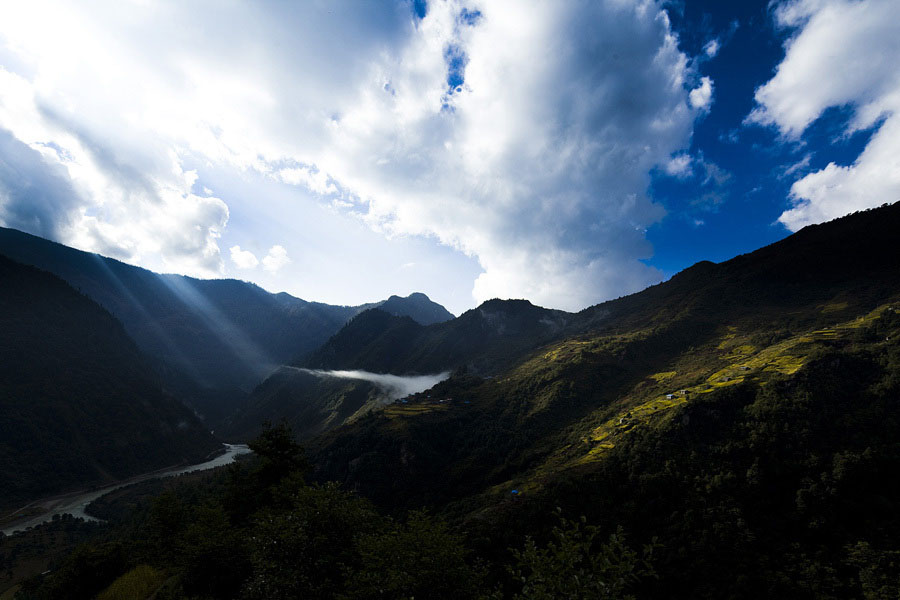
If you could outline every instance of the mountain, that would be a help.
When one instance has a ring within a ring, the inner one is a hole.
[[[707,393],[725,384],[792,375],[816,353],[819,345],[857,335],[856,330],[890,314],[888,307],[900,297],[900,256],[895,247],[896,231],[900,230],[900,203],[806,228],[780,242],[720,264],[703,262],[639,293],[596,305],[575,315],[542,309],[523,301],[490,301],[450,322],[427,327],[372,311],[360,314],[299,365],[312,368],[363,369],[401,374],[430,372],[465,367],[431,394],[469,398],[484,413],[473,424],[465,412],[435,406],[427,418],[445,424],[441,445],[452,431],[473,436],[473,428],[504,428],[512,446],[498,452],[496,460],[545,460],[561,431],[618,411],[624,414],[637,399],[648,400],[684,389]],[[397,418],[405,423],[404,406],[392,406],[366,423],[374,432],[385,426],[383,439],[396,441],[396,432],[411,433],[409,428],[394,429]],[[354,447],[367,436],[356,426],[337,431],[320,444],[334,469],[336,448],[352,441]],[[352,471],[328,471],[339,479],[353,478]],[[448,463],[464,458],[443,453]],[[432,445],[435,440],[417,438],[417,443]],[[441,477],[441,485],[451,486],[452,478]],[[426,418],[418,415],[407,422],[413,424]],[[398,489],[389,495],[407,497]],[[375,478],[374,470],[359,470]]]
[[[153,369],[120,324],[105,310],[52,274],[0,257],[0,379],[0,508],[7,508],[25,499],[105,482],[172,465],[199,461],[221,446],[191,412],[177,400],[163,391]]]
[[[313,440],[310,445],[318,479],[341,482],[390,510],[436,506],[497,548],[508,548],[554,506],[605,523],[619,523],[643,541],[659,535],[665,547],[661,585],[647,592],[649,597],[791,597],[804,585],[830,589],[822,573],[852,569],[846,549],[858,543],[894,557],[900,522],[893,509],[900,505],[900,490],[893,476],[900,462],[900,255],[896,248],[900,203],[807,228],[780,242],[720,264],[704,262],[642,292],[595,306],[575,315],[558,315],[558,326],[544,338],[524,336],[492,370],[461,372],[406,403],[395,403]],[[404,370],[466,363],[451,352],[454,335],[432,337],[413,325],[378,317],[365,335],[349,335],[355,320],[312,356],[312,365],[394,366]],[[477,363],[486,346],[474,346],[472,361]],[[400,347],[399,355],[379,357],[376,349],[390,353]],[[728,573],[754,574],[735,582]]]
[[[377,308],[389,314],[400,317],[408,316],[421,325],[429,325],[454,319],[454,315],[448,311],[442,306],[430,300],[426,294],[416,292],[404,298],[394,295],[390,296],[387,300],[375,304],[372,308]]]
[[[166,387],[198,411],[212,427],[216,427],[246,400],[247,393],[277,367],[311,351],[323,343],[349,319],[367,307],[382,304],[398,314],[410,314],[427,322],[453,316],[422,294],[414,294],[406,298],[393,297],[386,301],[362,307],[336,306],[302,300],[285,293],[271,294],[253,284],[235,280],[204,280],[176,275],[162,275],[109,258],[77,250],[15,230],[0,228],[0,252],[17,261],[54,273],[104,307],[119,320],[144,353],[153,359],[163,374]]]
[[[491,300],[453,320],[424,326],[407,317],[397,317],[375,308],[358,314],[319,348],[293,364],[308,369],[362,370],[400,375],[427,374],[459,370],[482,377],[500,377],[508,369],[530,359],[537,349],[568,340],[568,347],[594,344],[580,339],[614,341],[625,357],[638,357],[646,365],[655,365],[720,335],[725,323],[762,336],[763,331],[773,338],[869,310],[897,289],[895,253],[889,244],[898,211],[895,205],[874,213],[863,213],[825,225],[809,227],[773,245],[717,265],[704,261],[642,292],[593,306],[576,314],[537,307],[524,300]],[[224,430],[241,439],[254,435],[262,421],[286,418],[302,436],[317,434],[355,417],[364,406],[354,401],[344,408],[337,400],[348,382],[315,383],[295,371],[283,370],[253,392],[243,411],[235,415]],[[832,308],[824,314],[814,307],[825,302]]]
[[[322,369],[358,369],[399,374],[432,373],[465,367],[473,371],[488,374],[508,361],[519,352],[531,349],[559,335],[570,322],[572,315],[565,312],[538,307],[525,300],[490,300],[453,320],[424,327],[410,319],[388,315],[379,309],[369,310],[358,315],[321,347],[298,362],[297,366]]]
[[[491,300],[453,320],[428,326],[372,308],[359,314],[319,348],[294,364],[309,369],[354,369],[401,375],[424,374],[461,370],[484,378],[501,377],[508,369],[534,359],[534,351],[555,344],[588,349],[597,344],[612,345],[622,353],[619,363],[636,356],[647,369],[720,336],[722,327],[736,327],[748,335],[778,337],[865,312],[897,290],[896,253],[889,242],[897,225],[897,205],[823,225],[811,226],[773,245],[719,264],[704,261],[642,292],[593,306],[576,314],[537,307],[524,300]],[[227,430],[242,438],[258,430],[261,421],[287,418],[298,432],[313,434],[342,423],[337,414],[357,415],[358,405],[337,409],[334,392],[322,395],[320,385],[310,386],[296,372],[284,371],[253,393],[244,412],[237,414]],[[830,308],[824,313],[816,307],[827,304]],[[301,417],[296,407],[305,407]]]
[[[384,307],[371,308],[354,317],[321,347],[295,363],[294,368],[281,368],[254,390],[245,407],[236,413],[222,431],[236,439],[247,439],[255,436],[263,422],[286,419],[301,438],[307,438],[350,421],[383,404],[386,398],[369,384],[357,381],[323,379],[297,369],[324,370],[356,370],[403,375],[425,375],[462,369],[472,373],[488,374],[509,363],[511,358],[557,337],[574,315],[538,307],[524,300],[491,300],[457,318],[425,326],[406,316],[395,316],[384,311]]]
[[[720,264],[700,263],[654,287],[571,314],[545,310],[522,301],[492,301],[451,321],[427,326],[377,310],[362,312],[320,348],[257,387],[259,416],[281,412],[306,428],[306,459],[284,426],[268,427],[256,441],[257,457],[208,482],[173,484],[162,497],[125,517],[119,529],[72,556],[45,578],[21,589],[35,597],[62,597],[79,584],[84,598],[135,583],[142,562],[169,597],[524,597],[749,598],[896,598],[900,593],[900,285],[900,254],[896,250],[900,203],[801,230],[783,241]],[[306,367],[383,369],[406,375],[454,367],[449,379],[383,407],[370,384],[320,377]],[[112,515],[136,501],[120,500]]]
[[[370,411],[381,407],[385,401],[382,393],[372,383],[359,380],[323,377],[291,367],[282,367],[272,374],[253,391],[247,404],[222,426],[222,433],[230,439],[241,440],[251,440],[259,434],[265,422],[275,422],[286,421],[299,439],[308,439],[353,420]]]

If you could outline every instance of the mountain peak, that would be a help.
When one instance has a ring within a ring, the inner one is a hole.
[[[393,295],[386,300],[373,306],[394,316],[408,316],[421,325],[429,325],[450,320],[456,317],[441,305],[432,301],[426,294],[419,292],[414,292],[405,297]]]

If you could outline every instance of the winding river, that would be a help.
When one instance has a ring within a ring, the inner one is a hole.
[[[105,487],[63,495],[37,501],[19,510],[39,505],[47,511],[36,517],[9,525],[0,531],[6,535],[11,535],[16,532],[44,523],[52,521],[54,516],[67,514],[90,521],[101,521],[87,514],[85,510],[90,503],[113,491],[133,484],[152,479],[170,477],[192,472],[206,470],[229,464],[235,460],[237,456],[253,452],[245,445],[224,444],[225,452],[208,461],[193,465],[152,472],[136,476]]]

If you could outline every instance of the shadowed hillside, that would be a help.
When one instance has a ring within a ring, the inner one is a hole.
[[[199,461],[221,447],[191,412],[176,399],[163,392],[155,372],[122,327],[108,312],[55,276],[0,257],[0,423],[0,507],[8,508],[20,500],[121,478],[167,466]]]
[[[367,310],[356,316],[324,345],[298,362],[297,366],[312,369],[358,369],[376,373],[423,375],[462,369],[473,373],[490,374],[511,363],[518,356],[559,335],[572,316],[563,312],[537,307],[524,300],[505,301],[491,300],[451,321],[424,326],[407,316],[399,317],[388,314],[380,307]],[[246,407],[235,415],[223,431],[237,439],[250,439],[264,421],[288,420],[297,434],[305,438],[342,424],[382,405],[386,399],[366,384],[316,378],[293,369],[281,369],[255,389]]]

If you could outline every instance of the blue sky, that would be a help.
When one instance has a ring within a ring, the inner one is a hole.
[[[806,225],[900,199],[900,13],[896,0],[794,0],[747,2],[621,0],[535,3],[508,0],[278,3],[125,1],[76,4],[46,1],[0,5],[0,223],[160,271],[242,279],[312,300],[350,305],[422,290],[457,314],[491,297],[524,297],[542,305],[574,310],[644,288],[700,260],[720,261],[777,240]]]
[[[654,249],[654,257],[646,261],[669,275],[701,260],[722,261],[786,237],[792,231],[778,220],[788,205],[791,185],[804,174],[824,168],[828,163],[851,164],[866,146],[872,129],[844,136],[850,110],[831,107],[807,130],[800,141],[784,141],[777,130],[743,123],[755,106],[754,91],[771,79],[786,53],[783,45],[793,32],[778,29],[768,2],[726,2],[706,1],[669,4],[669,11],[682,48],[690,55],[701,57],[699,71],[715,81],[715,100],[708,114],[695,124],[689,152],[718,166],[727,179],[719,184],[714,180],[703,184],[707,174],[700,172],[683,180],[655,173],[650,194],[667,208],[668,215],[647,232]],[[717,39],[718,53],[704,58],[704,46]]]

